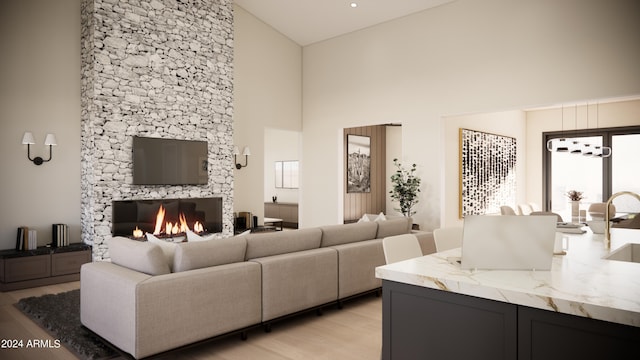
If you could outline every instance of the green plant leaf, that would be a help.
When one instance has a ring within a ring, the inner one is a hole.
[[[415,213],[412,208],[418,203],[418,194],[420,190],[421,179],[414,174],[417,170],[417,165],[413,164],[409,169],[404,168],[397,158],[392,161],[397,168],[395,173],[391,175],[392,189],[389,193],[391,194],[391,199],[397,201],[399,204],[399,208],[394,209],[401,212],[405,216],[411,216]]]

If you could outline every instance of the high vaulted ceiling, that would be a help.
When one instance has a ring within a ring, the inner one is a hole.
[[[451,2],[456,0],[235,0],[236,4],[277,30],[300,45],[304,46],[408,15]],[[352,8],[352,2],[358,5]]]

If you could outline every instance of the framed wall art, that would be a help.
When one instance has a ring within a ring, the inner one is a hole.
[[[371,191],[371,153],[370,136],[353,135],[347,134],[347,193],[367,193]]]
[[[516,138],[460,128],[459,133],[460,156],[459,197],[459,215],[461,219],[467,215],[480,215],[500,212],[500,205],[513,205],[516,201]]]

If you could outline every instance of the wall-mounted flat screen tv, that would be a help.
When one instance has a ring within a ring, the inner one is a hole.
[[[208,184],[208,145],[206,141],[184,140],[133,136],[133,184],[140,185],[169,185]]]

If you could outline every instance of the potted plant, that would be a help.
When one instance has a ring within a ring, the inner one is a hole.
[[[566,193],[566,196],[570,199],[571,203],[571,213],[572,223],[576,223],[580,222],[579,215],[579,208],[580,202],[584,197],[582,192],[575,190],[571,190]]]
[[[579,201],[583,199],[583,192],[582,192],[575,190],[571,190],[567,192],[566,195],[571,201]]]
[[[397,169],[395,173],[391,176],[391,180],[393,187],[389,193],[391,194],[391,199],[399,202],[399,208],[394,209],[400,211],[405,217],[411,217],[414,213],[413,208],[418,202],[418,194],[420,191],[420,187],[421,179],[415,175],[416,170],[416,164],[414,164],[408,169],[403,168],[401,164],[396,157],[393,161]]]

